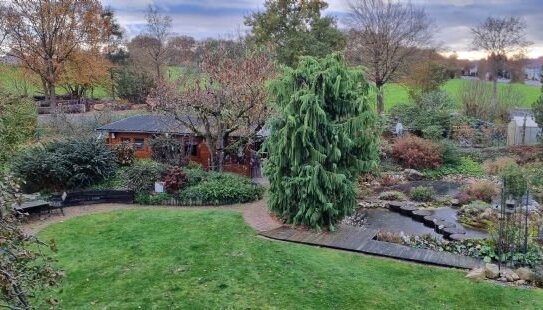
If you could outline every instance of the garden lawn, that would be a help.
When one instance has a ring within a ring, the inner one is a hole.
[[[409,101],[409,97],[407,88],[398,83],[392,83],[385,86],[385,108],[386,110],[400,103],[404,103]],[[523,95],[523,97],[516,106],[519,107],[526,107],[530,108],[533,102],[537,100],[541,93],[541,88],[539,87],[522,84],[513,84],[517,91]],[[460,93],[463,84],[469,82],[466,80],[458,79],[454,79],[449,81],[441,87],[450,94],[459,108],[461,104],[460,99]],[[501,88],[505,87],[509,84],[498,83],[498,87]],[[372,94],[372,99],[374,102],[374,94]]]
[[[272,241],[259,238],[254,231],[243,222],[241,214],[228,211],[171,210],[146,208],[85,216],[50,226],[39,234],[42,239],[56,239],[58,246],[57,261],[67,274],[58,291],[62,309],[103,309],[168,308],[201,309],[213,308],[294,309],[374,308],[385,309],[447,309],[456,308],[487,309],[494,308],[543,309],[543,291],[511,288],[488,283],[478,283],[464,278],[463,272],[441,268],[425,266],[313,247]]]

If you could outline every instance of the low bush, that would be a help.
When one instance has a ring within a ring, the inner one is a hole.
[[[44,191],[60,191],[84,188],[100,182],[111,176],[115,170],[116,166],[113,153],[105,144],[91,139],[87,140],[69,140],[50,143],[44,146],[39,146],[29,149],[16,158],[12,167],[14,174],[25,182],[24,189],[29,192]]]
[[[133,146],[127,143],[121,143],[113,146],[112,150],[113,150],[115,157],[115,161],[118,165],[125,166],[131,165],[134,163],[135,159],[135,150]]]
[[[532,162],[541,161],[543,158],[543,147],[540,143],[539,145],[523,145],[511,146],[507,148],[508,153],[517,158],[517,162],[520,164],[524,164]]]
[[[477,162],[468,157],[462,157],[458,165],[444,165],[436,169],[426,169],[422,171],[427,178],[432,178],[434,179],[449,175],[479,176],[484,175],[484,171],[481,165]]]
[[[442,161],[443,165],[456,166],[460,164],[462,158],[457,146],[453,141],[449,140],[442,140],[440,143],[441,150],[442,154]]]
[[[148,160],[137,160],[132,166],[128,167],[125,171],[125,175],[127,179],[127,188],[136,192],[147,192],[151,191],[154,187],[154,183],[161,180],[168,168],[168,166],[154,161]]]
[[[382,192],[379,196],[379,199],[383,200],[394,201],[403,201],[407,200],[407,196],[402,192],[396,191],[384,191],[386,192]]]
[[[257,200],[262,198],[264,191],[263,187],[252,183],[248,178],[227,173],[220,173],[212,172],[202,181],[195,185],[190,186],[180,192],[179,198],[182,202],[187,204],[208,205],[217,205],[241,203]]]
[[[442,162],[442,156],[441,149],[439,145],[430,141],[414,136],[408,135],[397,140],[393,146],[393,157],[405,168],[421,169],[422,168],[438,168]]]
[[[149,205],[160,205],[172,199],[174,197],[173,196],[167,193],[156,193],[154,194],[149,196]]]
[[[467,225],[474,227],[481,228],[488,228],[493,224],[496,219],[496,215],[492,212],[490,212],[491,205],[485,202],[481,201],[475,201],[463,206],[458,212],[458,217],[460,222]]]
[[[435,196],[435,192],[433,188],[432,187],[418,186],[419,187],[415,187],[410,190],[410,196],[412,200],[420,202],[428,202],[433,200]]]
[[[383,231],[379,231],[374,238],[378,241],[393,243],[398,244],[404,244],[404,241],[401,234],[396,232]]]
[[[436,141],[443,139],[444,135],[444,130],[442,126],[436,125],[432,125],[427,127],[422,130],[422,134],[424,138],[429,140]]]
[[[483,164],[484,169],[486,173],[493,175],[500,175],[505,168],[510,165],[512,165],[516,166],[517,165],[516,160],[510,157],[497,157],[496,159],[490,160],[486,160]]]
[[[118,167],[109,177],[98,183],[91,185],[85,189],[92,190],[128,190],[128,180],[126,174],[127,167]]]
[[[498,195],[499,189],[497,185],[491,181],[483,180],[478,182],[470,184],[465,191],[468,196],[473,201],[478,200],[483,201],[488,203],[492,202],[492,199]]]
[[[167,173],[163,180],[164,182],[164,187],[167,192],[171,194],[177,194],[180,189],[184,188],[187,184],[187,177],[183,170],[177,166],[176,167],[170,168]]]
[[[505,185],[505,195],[509,198],[517,200],[521,199],[521,197],[525,195],[528,188],[528,182],[531,176],[526,174],[519,166],[515,165],[507,165],[501,173],[501,176]]]
[[[393,186],[398,184],[401,183],[401,177],[393,175],[392,175],[387,174],[383,175],[380,181],[381,186],[386,187]]]
[[[534,274],[533,281],[534,285],[538,287],[543,288],[543,265],[539,265],[541,266],[536,266],[534,269]]]
[[[187,178],[187,186],[192,186],[197,184],[201,182],[208,177],[208,173],[199,166],[200,167],[194,168],[189,168],[184,171]]]

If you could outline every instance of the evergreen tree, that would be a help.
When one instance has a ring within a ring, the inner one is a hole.
[[[378,152],[378,132],[375,114],[368,101],[369,86],[361,70],[348,68],[342,56],[336,53],[321,59],[310,57],[303,57],[296,68],[285,67],[281,75],[269,84],[273,107],[278,115],[271,124],[272,133],[264,146],[269,155],[265,169],[270,181],[270,192],[269,207],[288,223],[308,225],[317,229],[327,226],[333,231],[336,222],[353,211],[356,205],[354,180],[362,173],[370,171],[377,166]]]
[[[539,127],[543,127],[543,86],[541,89],[541,94],[537,101],[532,104],[532,112],[534,116],[534,119],[539,126]],[[543,65],[541,71],[540,75],[540,79],[543,83]],[[542,135],[538,138],[543,141],[543,139]]]

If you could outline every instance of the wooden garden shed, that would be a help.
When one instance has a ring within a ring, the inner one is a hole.
[[[170,116],[149,114],[147,115],[139,115],[126,118],[101,127],[97,129],[105,138],[107,145],[113,145],[123,143],[127,143],[133,145],[136,151],[135,153],[137,158],[150,158],[152,155],[152,150],[150,144],[150,140],[161,135],[167,135],[175,138],[182,142],[185,147],[189,152],[190,160],[198,163],[206,169],[211,169],[211,158],[209,149],[206,144],[204,138],[196,135],[174,118]],[[261,177],[260,173],[260,161],[255,156],[256,151],[265,137],[259,134],[260,141],[254,145],[250,145],[247,149],[235,152],[235,154],[226,154],[225,161],[223,167],[225,171],[231,172],[251,177]]]

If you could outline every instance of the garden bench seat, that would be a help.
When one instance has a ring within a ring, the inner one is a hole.
[[[27,213],[29,214],[38,213],[40,214],[45,211],[50,212],[53,210],[59,209],[64,216],[63,208],[61,204],[57,205],[44,200],[35,200],[20,204],[16,204],[14,207],[15,210],[20,213]]]

